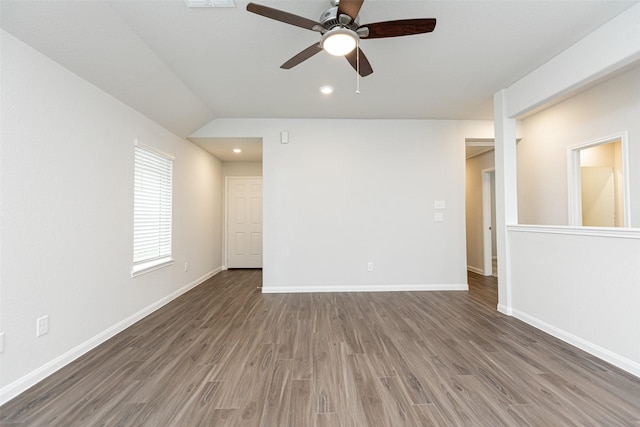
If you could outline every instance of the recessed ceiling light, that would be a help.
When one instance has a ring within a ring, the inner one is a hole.
[[[243,151],[239,148],[236,148],[232,150],[234,151],[232,152],[236,153],[240,153]]]
[[[320,92],[326,95],[333,93],[334,89],[332,86],[331,86],[326,85],[319,88]]]

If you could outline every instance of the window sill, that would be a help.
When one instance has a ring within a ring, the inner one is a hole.
[[[132,268],[131,277],[136,277],[168,266],[174,263],[174,259],[170,258],[164,258],[162,259],[156,260],[142,264],[136,265]]]

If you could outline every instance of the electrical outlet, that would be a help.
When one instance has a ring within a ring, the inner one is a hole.
[[[4,332],[0,332],[0,353],[3,353],[4,351],[4,336],[5,336]]]
[[[37,327],[36,336],[39,337],[48,333],[49,326],[48,323],[48,314],[37,319]]]
[[[372,272],[374,269],[374,267],[373,262],[368,262],[367,265],[367,270],[368,272]]]
[[[187,262],[185,262],[184,265],[184,271],[187,272],[188,272],[189,267],[189,263]]]

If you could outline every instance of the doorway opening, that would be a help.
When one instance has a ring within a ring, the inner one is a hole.
[[[466,233],[467,255],[467,270],[486,277],[497,275],[496,220],[495,179],[494,139],[466,139],[466,146]]]
[[[484,276],[492,276],[497,277],[497,249],[496,226],[496,206],[495,183],[495,168],[482,169],[482,211],[483,233],[483,272]]]
[[[222,269],[235,268],[262,268],[262,190],[263,162],[263,139],[259,137],[188,137],[189,140],[211,154],[221,162],[222,181],[222,200],[224,204],[220,213],[223,218],[213,218],[215,222],[220,224],[220,230],[222,237]],[[230,194],[230,179],[234,184],[233,189],[240,190],[235,184],[242,182],[233,180],[244,178],[259,178],[260,183],[258,204],[255,188],[251,191],[253,195],[244,195],[239,197],[250,197],[242,203]],[[251,262],[237,262],[233,259],[229,265],[229,253],[245,252],[254,254]],[[260,230],[258,234],[255,229],[256,224],[250,224],[258,218],[260,219]],[[248,225],[247,229],[243,231],[239,230],[240,224]],[[230,225],[235,222],[234,229],[230,234]],[[249,215],[248,219],[237,219]],[[234,217],[230,219],[230,210]]]
[[[569,188],[569,225],[576,226],[611,227],[630,227],[630,222],[629,190],[628,179],[627,133],[625,132],[569,148],[568,152]]]

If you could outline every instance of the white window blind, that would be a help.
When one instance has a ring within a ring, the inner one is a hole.
[[[172,180],[173,158],[148,148],[137,143],[135,147],[134,176],[134,223],[133,266],[132,275],[136,275],[162,266],[171,261],[172,249]]]

